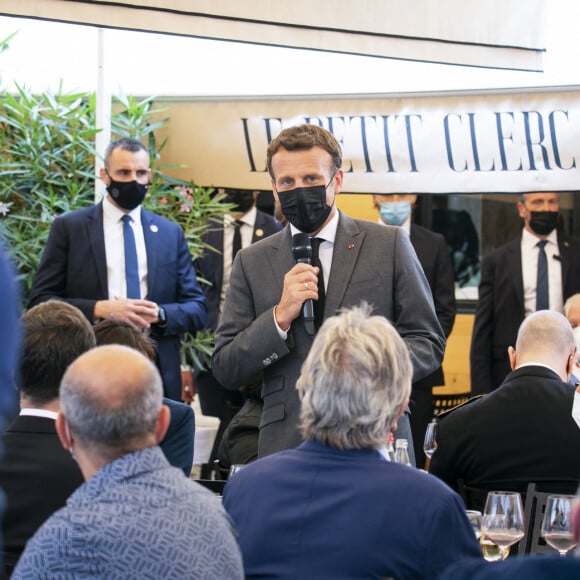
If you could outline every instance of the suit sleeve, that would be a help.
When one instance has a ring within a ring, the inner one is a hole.
[[[454,324],[456,313],[455,284],[454,274],[450,256],[444,238],[438,238],[439,242],[437,248],[437,260],[436,277],[434,285],[432,289],[436,314],[446,337],[450,335]]]
[[[67,231],[64,218],[58,218],[53,222],[34,282],[29,297],[29,308],[52,299],[62,300],[80,309],[89,321],[94,322],[94,309],[97,298],[84,298],[72,297],[67,295],[69,264],[71,249],[70,233]],[[90,262],[87,259],[87,267]]]
[[[173,302],[161,301],[167,313],[168,323],[163,335],[177,335],[187,332],[194,333],[206,326],[207,320],[207,311],[204,294],[197,280],[192,258],[182,230],[176,225],[178,231],[177,238],[177,279]]]
[[[252,293],[252,289],[244,267],[244,250],[239,252],[233,262],[230,282],[221,321],[216,333],[215,348],[212,359],[212,370],[214,375],[225,388],[237,389],[242,385],[255,381],[257,376],[268,366],[280,360],[291,352],[290,341],[285,342],[279,335],[274,320],[273,309],[280,295],[271,301],[272,306],[257,312]],[[292,328],[288,334],[290,340],[292,336]]]
[[[432,294],[424,273],[408,235],[397,231],[394,247],[394,269],[393,273],[394,295],[394,312],[395,316],[393,323],[409,349],[414,372],[413,377],[413,383],[430,374],[440,366],[444,353],[446,342],[445,337],[435,313]]]
[[[481,279],[479,287],[479,296],[476,311],[470,351],[471,394],[476,395],[488,392],[492,383],[491,371],[492,351],[492,334],[495,323],[494,316],[495,269],[492,259],[488,256],[482,261],[481,272]]]

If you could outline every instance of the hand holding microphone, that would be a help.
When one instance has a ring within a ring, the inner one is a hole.
[[[313,300],[318,300],[318,269],[310,265],[311,255],[311,250],[310,238],[305,234],[296,234],[293,239],[292,249],[296,265],[285,274],[282,295],[276,309],[276,320],[281,329],[287,331],[293,321],[300,316],[301,312],[304,314],[306,331],[314,335],[315,331]]]

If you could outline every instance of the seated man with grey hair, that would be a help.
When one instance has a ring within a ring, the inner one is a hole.
[[[217,497],[185,477],[181,470],[171,467],[158,445],[169,426],[169,409],[162,405],[162,384],[159,372],[151,361],[133,349],[118,345],[98,347],[82,355],[70,365],[61,382],[60,395],[61,410],[57,418],[56,428],[61,444],[77,459],[85,481],[69,498],[65,507],[53,514],[39,529],[29,542],[14,572],[14,579],[46,577],[75,578],[85,577],[114,578],[202,578],[207,579],[244,578],[240,552],[231,523]]]
[[[448,565],[463,558],[481,557],[481,552],[466,516],[460,497],[438,480],[421,471],[388,460],[379,452],[407,405],[411,390],[412,368],[407,347],[393,326],[383,316],[370,316],[370,308],[363,306],[344,311],[324,322],[303,365],[297,387],[301,400],[301,429],[305,440],[298,448],[279,452],[251,463],[229,479],[224,491],[224,504],[238,529],[246,577],[338,579],[343,578],[437,578]]]

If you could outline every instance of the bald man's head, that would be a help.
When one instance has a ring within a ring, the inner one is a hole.
[[[525,319],[520,326],[517,337],[515,351],[510,348],[510,360],[513,356],[512,369],[526,363],[541,363],[549,366],[559,373],[563,380],[567,380],[571,366],[570,357],[574,355],[575,349],[574,338],[571,326],[567,319],[560,313],[548,310],[541,310],[532,314]]]
[[[117,456],[156,444],[155,429],[162,403],[162,382],[157,368],[144,356],[133,349],[118,345],[108,345],[95,348],[81,356],[70,365],[62,380],[60,394],[62,412],[70,429],[78,440],[88,446],[97,446],[102,449],[110,449],[112,455]]]

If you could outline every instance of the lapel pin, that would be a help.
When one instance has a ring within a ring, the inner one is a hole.
[[[158,226],[153,224],[153,225],[150,226],[150,230],[154,233],[157,233],[159,228],[158,227]]]
[[[355,244],[353,243],[349,243],[348,245],[348,249],[353,249],[355,248]]]
[[[258,228],[255,232],[256,237],[262,237],[264,235],[264,231],[260,228]]]

